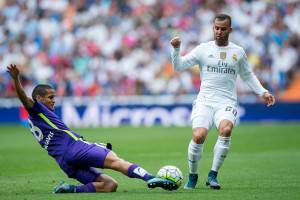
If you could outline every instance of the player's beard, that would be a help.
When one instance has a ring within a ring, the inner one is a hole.
[[[229,35],[225,35],[225,36],[217,38],[217,36],[215,36],[215,40],[217,45],[220,46],[227,46],[228,45],[228,41]]]

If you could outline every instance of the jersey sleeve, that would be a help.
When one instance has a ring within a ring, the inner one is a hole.
[[[180,56],[180,48],[173,48],[171,53],[173,68],[178,71],[183,70],[198,64],[200,63],[201,45],[200,45],[196,47],[190,52],[184,56]]]
[[[242,80],[258,95],[261,96],[266,92],[268,91],[263,87],[255,75],[253,71],[247,58],[246,54],[242,49],[242,55],[240,60],[239,61],[239,74]]]

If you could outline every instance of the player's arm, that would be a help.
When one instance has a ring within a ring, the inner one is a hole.
[[[179,37],[174,37],[170,42],[173,48],[172,49],[171,55],[172,59],[173,68],[178,71],[183,70],[198,64],[199,63],[198,60],[199,59],[197,56],[197,47],[192,50],[191,52],[184,56],[180,56],[180,49],[181,41]]]
[[[245,53],[243,53],[243,55],[240,61],[239,66],[239,72],[240,76],[242,79],[255,93],[263,98],[267,105],[267,106],[271,106],[274,105],[275,101],[275,97],[267,90],[263,87],[255,75],[251,68]]]
[[[20,74],[19,70],[16,65],[11,64],[11,65],[7,67],[7,70],[11,77],[14,83],[16,92],[18,96],[18,97],[26,109],[27,108],[32,108],[34,104],[34,101],[29,97],[25,93],[20,81]]]

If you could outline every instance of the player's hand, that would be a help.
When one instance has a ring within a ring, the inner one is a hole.
[[[181,44],[181,39],[179,37],[175,37],[171,39],[170,43],[173,47],[174,48],[179,48]]]
[[[265,92],[262,97],[267,104],[268,107],[274,105],[275,103],[275,97],[271,94],[269,92]]]
[[[11,65],[7,66],[7,71],[14,80],[16,80],[19,76],[20,73],[19,70],[15,64],[9,64]]]

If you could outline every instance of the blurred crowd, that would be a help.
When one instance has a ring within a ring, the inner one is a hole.
[[[198,68],[193,68],[183,72],[174,72],[171,64],[170,53],[171,47],[169,43],[170,39],[175,36],[180,36],[182,40],[182,54],[188,52],[198,44],[213,39],[212,23],[216,13],[226,13],[231,15],[233,31],[230,40],[245,48],[253,68],[258,77],[266,88],[275,93],[286,89],[300,65],[300,2],[295,0],[274,1],[211,0],[63,0],[8,0],[0,2],[0,97],[15,97],[12,84],[6,71],[7,64],[14,63],[18,65],[22,74],[22,82],[28,94],[36,83],[48,83],[56,87],[58,96],[130,95],[169,94],[193,94],[198,92],[201,81]],[[238,91],[241,97],[252,94],[249,88],[239,81]]]

